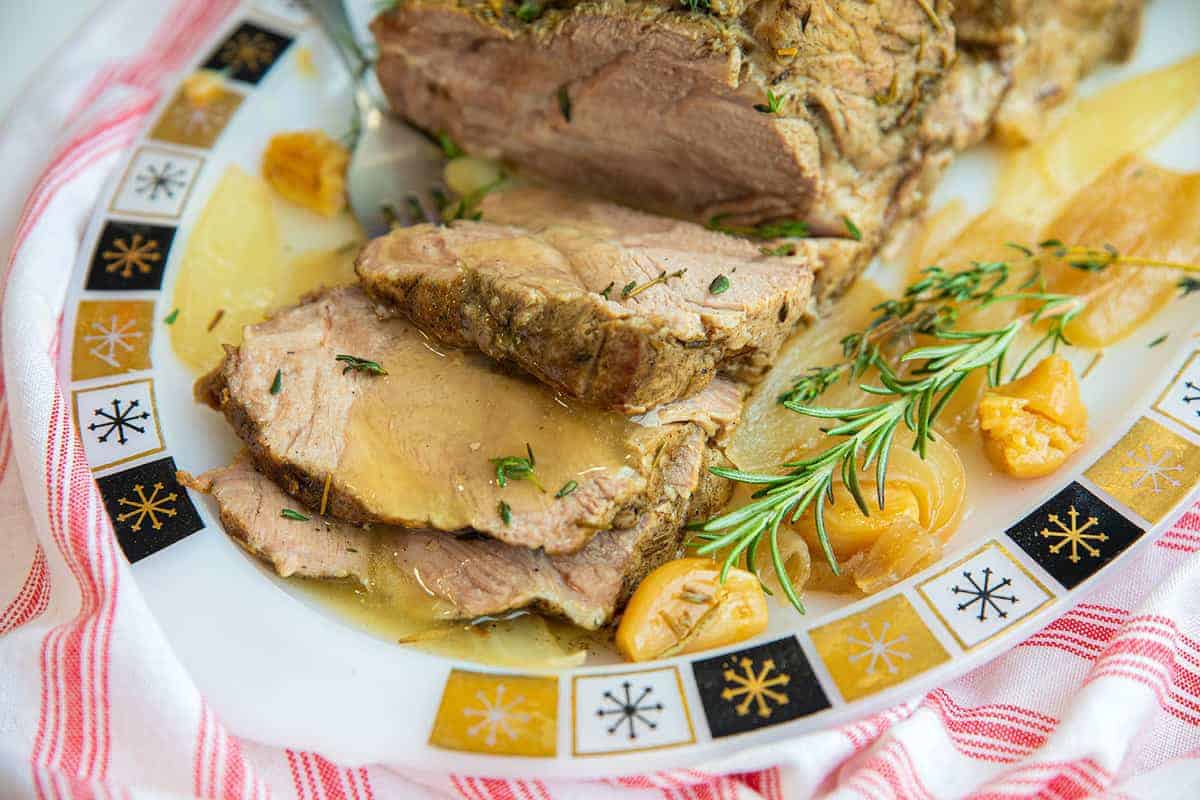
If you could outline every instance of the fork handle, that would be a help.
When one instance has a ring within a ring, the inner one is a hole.
[[[359,46],[343,0],[306,0],[307,5],[314,18],[332,44],[340,58],[349,71],[356,87],[361,86],[365,75],[372,62]]]

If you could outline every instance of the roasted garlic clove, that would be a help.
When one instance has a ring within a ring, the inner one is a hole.
[[[345,175],[349,160],[347,149],[320,130],[278,133],[271,138],[263,155],[262,166],[263,177],[281,195],[289,201],[328,217],[334,216],[346,206]]]
[[[641,583],[630,599],[617,630],[615,641],[619,651],[628,661],[644,661],[684,653],[697,652],[741,641],[762,632],[767,626],[767,608],[765,596],[758,579],[752,573],[739,569],[731,569],[723,585],[720,581],[720,565],[708,558],[685,558],[668,562],[650,573]]]
[[[990,459],[997,467],[1013,477],[1022,478],[1042,477],[1055,471],[1083,444],[1087,433],[1087,410],[1080,397],[1080,390],[1071,365],[1058,355],[1050,355],[1024,377],[989,390],[980,401],[978,414],[986,451]]]

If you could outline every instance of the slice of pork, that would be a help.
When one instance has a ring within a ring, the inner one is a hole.
[[[582,549],[597,531],[629,526],[666,491],[661,463],[688,438],[692,425],[671,412],[635,419],[569,402],[527,377],[506,373],[481,354],[436,346],[405,320],[376,318],[370,300],[355,286],[324,291],[245,330],[242,345],[228,350],[222,365],[197,383],[197,396],[222,411],[249,449],[257,467],[305,505],[344,521],[479,532],[508,543],[563,555]],[[732,425],[740,411],[741,389],[720,379],[689,400],[689,417],[703,418],[710,426]],[[534,482],[509,472],[502,487],[492,458],[527,458],[527,444],[535,458]],[[376,362],[386,374],[349,364],[338,355]]]
[[[645,573],[679,553],[681,526],[688,516],[707,516],[727,498],[728,483],[708,474],[706,465],[717,456],[700,427],[693,426],[685,440],[662,464],[665,490],[659,502],[643,511],[631,527],[599,533],[579,553],[555,556],[477,536],[457,536],[438,531],[375,527],[369,530],[312,513],[308,522],[282,517],[280,511],[297,503],[243,457],[227,467],[211,470],[196,478],[183,475],[188,486],[213,495],[225,531],[253,555],[272,565],[279,575],[330,579],[349,578],[374,591],[394,593],[391,580],[418,586],[428,594],[439,618],[468,619],[532,606],[563,617],[584,628],[595,629],[607,623]]]
[[[763,255],[761,245],[682,222],[529,186],[490,195],[482,204],[483,221],[459,221],[448,227],[425,224],[398,229],[370,243],[359,256],[357,270],[363,286],[386,312],[404,316],[426,332],[453,346],[477,348],[491,357],[515,363],[558,391],[594,404],[632,414],[698,392],[722,370],[747,373],[770,361],[807,310],[817,245],[811,239],[789,243],[795,255],[786,258]]]
[[[991,62],[1009,77],[1008,86],[995,113],[995,129],[1000,138],[1012,144],[1022,144],[1035,139],[1045,130],[1050,111],[1070,98],[1080,80],[1103,61],[1119,61],[1130,57],[1138,40],[1145,0],[955,0],[954,16],[961,51]]]
[[[606,0],[550,4],[532,23],[514,17],[515,6],[493,7],[485,0],[404,0],[371,24],[379,49],[376,73],[394,109],[425,129],[447,133],[470,153],[511,161],[544,180],[644,208],[702,220],[728,213],[751,219],[793,218],[807,221],[817,235],[852,236],[844,218],[853,220],[868,242],[878,242],[894,215],[907,211],[894,202],[898,187],[923,169],[932,143],[922,140],[920,122],[925,108],[940,93],[943,76],[956,55],[948,2],[929,2],[940,13],[935,20],[914,0],[766,2],[743,0],[713,4],[714,14],[690,12],[683,3]]]

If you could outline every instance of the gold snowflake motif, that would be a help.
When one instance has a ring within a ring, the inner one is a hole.
[[[852,665],[865,659],[867,664],[866,673],[872,676],[880,662],[890,675],[898,674],[900,664],[911,659],[913,655],[899,646],[908,642],[908,634],[889,637],[891,622],[885,621],[881,624],[879,634],[875,634],[870,623],[864,620],[858,626],[864,631],[865,639],[861,639],[856,636],[848,636],[847,641],[851,646],[858,648],[857,652],[847,658]]]
[[[476,699],[480,702],[478,707],[464,709],[462,713],[469,718],[478,717],[479,721],[467,728],[467,734],[472,737],[485,735],[485,744],[489,747],[495,746],[499,733],[511,741],[515,741],[520,731],[531,719],[531,714],[518,708],[526,701],[522,695],[516,695],[506,702],[504,696],[505,684],[497,684],[494,698],[481,690],[476,692]]]
[[[136,232],[128,242],[124,237],[117,238],[113,243],[113,249],[102,252],[101,257],[106,263],[106,271],[110,273],[119,273],[122,278],[128,279],[132,277],[135,270],[143,274],[150,274],[155,262],[161,261],[162,255],[158,250],[158,242],[152,239],[147,239]]]
[[[94,321],[90,324],[93,332],[83,336],[82,341],[86,344],[95,343],[87,352],[112,367],[119,369],[122,365],[122,357],[127,354],[134,354],[137,342],[145,337],[137,328],[138,322],[137,318],[123,319],[114,313],[107,323]]]
[[[1145,442],[1142,446],[1142,454],[1134,448],[1126,452],[1127,463],[1119,469],[1122,473],[1137,477],[1131,482],[1131,488],[1138,489],[1149,483],[1152,494],[1160,494],[1164,487],[1177,488],[1183,484],[1170,473],[1184,473],[1183,464],[1171,464],[1170,462],[1178,457],[1175,451],[1166,447],[1159,456],[1155,457],[1151,445]]]
[[[1049,553],[1054,554],[1060,553],[1069,543],[1071,551],[1068,558],[1073,563],[1077,563],[1081,560],[1080,549],[1092,557],[1099,557],[1102,551],[1088,542],[1106,542],[1109,538],[1105,532],[1088,532],[1100,523],[1097,517],[1089,517],[1083,525],[1079,525],[1079,513],[1072,503],[1067,513],[1070,521],[1065,524],[1057,514],[1049,514],[1047,518],[1058,530],[1042,529],[1039,534],[1044,538],[1057,538],[1059,541],[1049,547]]]
[[[156,482],[152,488],[152,493],[147,497],[142,484],[135,484],[133,489],[138,498],[134,501],[123,497],[118,499],[118,505],[130,507],[131,510],[117,515],[117,522],[123,522],[131,518],[136,518],[131,526],[131,530],[137,532],[148,517],[154,530],[160,530],[164,525],[159,518],[160,514],[166,517],[172,517],[176,516],[177,511],[168,505],[177,500],[178,496],[175,492],[159,496],[164,487],[161,482]]]
[[[262,33],[242,31],[222,47],[219,53],[219,58],[224,65],[235,71],[244,69],[255,73],[272,62],[276,52],[276,44]]]
[[[755,673],[753,660],[743,656],[737,663],[741,672],[726,668],[722,674],[726,683],[732,685],[724,689],[721,694],[723,700],[732,701],[742,696],[741,702],[734,709],[739,716],[745,716],[753,703],[757,708],[758,716],[765,718],[770,716],[774,709],[768,701],[772,701],[779,706],[787,705],[789,699],[785,692],[776,691],[775,687],[787,686],[791,676],[782,673],[769,677],[776,667],[773,659],[764,659],[760,670]]]
[[[226,103],[215,103],[205,106],[192,105],[186,99],[172,106],[169,113],[170,121],[177,130],[185,136],[205,139],[220,132],[231,117],[236,105],[232,106]]]

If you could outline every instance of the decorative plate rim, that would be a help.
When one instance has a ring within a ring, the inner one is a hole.
[[[768,759],[770,742],[851,722],[918,695],[992,659],[1080,602],[1092,588],[1162,534],[1200,495],[1200,469],[1170,489],[1171,502],[1151,504],[1117,477],[1110,462],[1120,449],[1171,441],[1188,457],[1200,453],[1200,424],[1191,421],[1170,392],[1200,368],[1199,323],[1136,403],[1120,414],[1121,423],[1095,439],[1107,445],[1090,465],[1078,461],[1032,496],[1031,511],[1005,530],[994,530],[967,553],[946,558],[888,589],[826,614],[806,619],[786,635],[770,634],[728,648],[642,664],[596,665],[551,671],[504,669],[391,647],[439,700],[427,719],[397,735],[401,750],[381,759],[463,772],[587,776],[639,772],[740,753],[739,768]],[[190,65],[227,68],[226,87],[240,98],[215,131],[181,132],[166,122],[175,96],[167,94],[103,193],[85,238],[65,305],[59,373],[118,537],[138,576],[137,561],[219,523],[206,503],[195,502],[174,477],[176,465],[154,394],[153,340],[170,308],[163,285],[202,198],[194,191],[201,172],[219,162],[217,144],[225,125],[261,96],[258,87],[275,65],[294,55],[296,41],[317,37],[303,16],[281,2],[265,2],[235,12]],[[357,758],[354,747],[310,731],[299,732],[326,754]],[[965,598],[983,628],[964,626],[937,588]],[[230,60],[230,42],[246,33],[265,48],[255,59]],[[87,427],[79,419],[88,396],[103,397]],[[151,543],[128,534],[146,526],[167,532]],[[599,707],[580,714],[581,696],[594,699]],[[149,436],[141,449],[125,454],[125,444]],[[496,715],[509,722],[488,727]],[[614,723],[623,743],[607,728]]]

